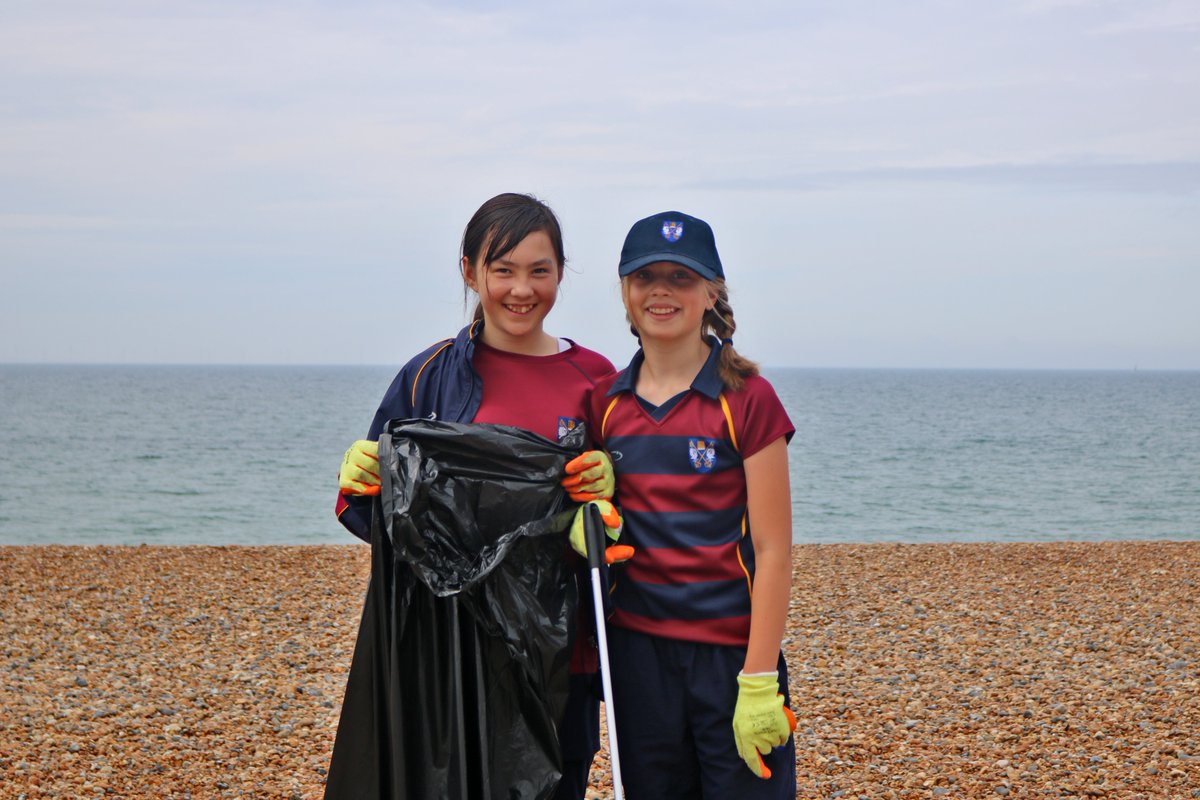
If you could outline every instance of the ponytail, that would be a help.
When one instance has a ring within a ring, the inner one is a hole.
[[[733,346],[732,337],[736,329],[733,311],[728,298],[728,290],[724,280],[719,278],[708,282],[709,287],[717,297],[713,308],[705,312],[702,322],[702,334],[713,334],[723,342],[718,363],[718,372],[725,385],[732,391],[739,391],[744,387],[745,379],[759,374],[759,368],[756,363],[737,353]]]
[[[561,226],[556,216],[547,204],[530,194],[502,193],[488,200],[477,210],[465,227],[459,254],[458,269],[464,280],[463,294],[465,310],[469,293],[465,269],[479,269],[486,284],[486,270],[492,262],[512,251],[530,234],[540,231],[548,236],[556,258],[560,281],[566,263]],[[483,320],[482,302],[475,305],[472,317],[473,321]]]

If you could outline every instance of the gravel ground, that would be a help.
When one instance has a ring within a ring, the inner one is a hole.
[[[1200,542],[797,546],[787,652],[797,730],[799,798],[1200,798]],[[369,568],[365,546],[316,547],[0,547],[0,797],[320,798]],[[611,797],[604,753],[593,769],[593,797]]]

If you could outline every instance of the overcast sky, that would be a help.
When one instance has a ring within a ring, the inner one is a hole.
[[[1200,5],[1193,0],[1029,0],[1025,2],[617,2],[595,3],[162,2],[7,0],[0,6],[0,362],[302,363],[398,364],[466,321],[457,260],[462,227],[481,202],[500,191],[530,191],[553,205],[564,225],[570,270],[547,328],[624,362],[634,350],[620,307],[615,268],[624,232],[639,217],[670,208],[706,218],[715,229],[736,310],[738,349],[769,366],[1200,368]]]

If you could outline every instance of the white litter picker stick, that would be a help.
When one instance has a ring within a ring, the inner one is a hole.
[[[608,649],[600,570],[605,559],[604,526],[600,511],[594,504],[588,504],[585,508],[584,526],[589,568],[591,573],[592,590],[604,701],[606,709],[611,772],[616,800],[624,800],[619,758]]]

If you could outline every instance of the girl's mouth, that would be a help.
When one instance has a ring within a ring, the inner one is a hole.
[[[505,304],[505,309],[517,315],[523,315],[527,314],[534,309],[535,305],[533,304],[516,305],[510,304]]]
[[[652,306],[647,308],[647,312],[652,316],[659,317],[669,316],[673,314],[678,310],[674,307],[660,306]]]

